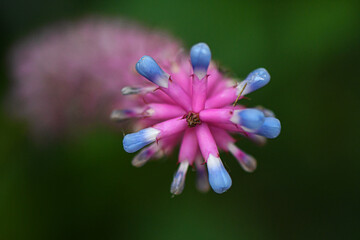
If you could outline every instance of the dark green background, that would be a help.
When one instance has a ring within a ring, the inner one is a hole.
[[[171,198],[169,187],[176,167],[175,158],[157,163],[150,163],[139,170],[130,165],[131,156],[122,150],[122,135],[99,127],[84,135],[43,146],[33,143],[23,123],[12,120],[3,108],[0,115],[0,239],[241,239],[360,239],[360,210],[359,105],[359,73],[360,11],[359,1],[203,1],[130,1],[19,0],[1,2],[1,48],[2,59],[0,93],[3,99],[10,86],[9,72],[5,56],[12,45],[35,30],[58,20],[79,18],[91,14],[129,17],[149,26],[167,30],[182,40],[187,47],[199,41],[207,42],[212,50],[213,58],[229,68],[235,75],[243,77],[252,70],[262,66],[268,69],[272,77],[271,84],[251,95],[253,105],[261,104],[274,110],[282,123],[282,132],[279,138],[271,141],[262,149],[243,141],[242,147],[258,159],[258,170],[252,174],[245,173],[231,157],[226,154],[222,157],[231,171],[233,185],[229,192],[219,196],[212,192],[203,195],[195,190],[194,173],[188,175],[186,188],[180,197]]]

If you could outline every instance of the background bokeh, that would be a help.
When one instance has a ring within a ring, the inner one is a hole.
[[[171,198],[169,190],[173,174],[176,169],[175,158],[148,164],[139,170],[130,165],[131,156],[123,151],[121,134],[99,127],[85,134],[53,143],[40,145],[33,142],[24,123],[11,118],[2,105],[0,115],[0,239],[252,239],[360,239],[360,173],[359,120],[360,8],[359,1],[260,1],[156,1],[134,0],[130,1],[19,0],[0,2],[1,50],[0,92],[2,101],[12,85],[6,57],[11,46],[37,29],[59,20],[80,18],[89,15],[99,15],[127,17],[150,27],[164,29],[181,39],[187,47],[199,41],[207,42],[211,47],[214,59],[230,69],[236,76],[243,77],[252,70],[260,66],[268,69],[273,79],[269,85],[251,95],[251,105],[261,104],[275,111],[282,124],[282,132],[279,138],[272,140],[261,149],[243,140],[244,149],[258,159],[258,169],[252,174],[245,173],[232,158],[225,154],[223,158],[231,172],[233,187],[222,196],[214,193],[202,194],[195,190],[195,174],[190,172],[185,190],[181,196]]]

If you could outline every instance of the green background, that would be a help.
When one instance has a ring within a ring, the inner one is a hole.
[[[233,187],[222,196],[214,193],[202,194],[195,190],[195,174],[191,171],[187,179],[187,185],[182,195],[171,199],[169,189],[176,166],[174,158],[158,163],[150,163],[138,170],[130,165],[131,156],[122,150],[122,135],[100,127],[78,137],[43,146],[33,143],[24,124],[10,118],[3,107],[0,114],[0,239],[260,239],[360,239],[360,174],[359,119],[360,7],[359,1],[203,1],[130,1],[18,0],[1,2],[1,69],[0,94],[3,99],[11,86],[6,56],[12,44],[42,27],[59,20],[80,18],[89,14],[127,17],[148,26],[167,30],[182,40],[187,47],[200,41],[207,42],[211,47],[214,59],[226,66],[237,76],[245,77],[252,69],[262,66],[268,69],[272,77],[271,83],[263,89],[252,94],[250,104],[261,104],[275,111],[282,124],[282,134],[261,149],[243,141],[242,147],[258,159],[258,169],[252,174],[245,173],[229,155],[223,155],[233,180]]]

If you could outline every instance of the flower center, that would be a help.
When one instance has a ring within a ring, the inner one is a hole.
[[[191,112],[191,111],[189,112],[183,116],[183,119],[186,119],[187,122],[189,127],[195,127],[196,125],[200,125],[202,123],[199,117],[199,113]]]

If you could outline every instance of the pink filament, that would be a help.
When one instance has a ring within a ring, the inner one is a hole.
[[[207,76],[201,79],[198,78],[197,75],[193,74],[192,77],[193,78],[192,83],[192,110],[197,113],[205,108],[205,103],[207,95]]]
[[[195,132],[195,129],[191,128],[190,128],[188,129],[187,129],[184,135],[181,145],[179,155],[179,162],[188,161],[191,166],[195,160],[198,149],[198,145]]]
[[[233,103],[236,99],[237,98],[236,91],[237,93],[236,88],[226,88],[226,89],[219,93],[213,96],[206,101],[205,107],[206,109],[213,108],[220,108],[228,105]]]
[[[152,104],[148,104],[149,108],[148,111],[152,119],[160,120],[164,120],[173,118],[184,115],[187,112],[180,107],[175,105],[158,103],[150,103]]]
[[[154,125],[153,128],[160,130],[160,134],[158,135],[158,139],[160,139],[164,137],[167,137],[180,132],[184,131],[188,126],[186,119],[182,119],[182,117],[177,117]]]
[[[231,123],[230,120],[233,114],[233,110],[231,109],[206,109],[202,111],[201,111],[199,115],[201,120],[202,121],[210,123]]]
[[[228,144],[231,143],[235,143],[236,141],[233,137],[224,130],[220,128],[212,127],[211,126],[211,131],[215,139],[216,143],[222,150],[227,151],[228,151]]]
[[[216,157],[219,157],[219,153],[214,139],[207,124],[206,123],[202,123],[202,124],[196,127],[196,134],[199,146],[204,159],[205,159],[206,162],[210,154],[211,154]]]
[[[169,81],[169,83],[168,88],[160,87],[160,89],[170,97],[182,107],[185,109],[183,110],[190,111],[191,109],[191,99],[189,95],[178,85],[174,82],[173,81]]]

